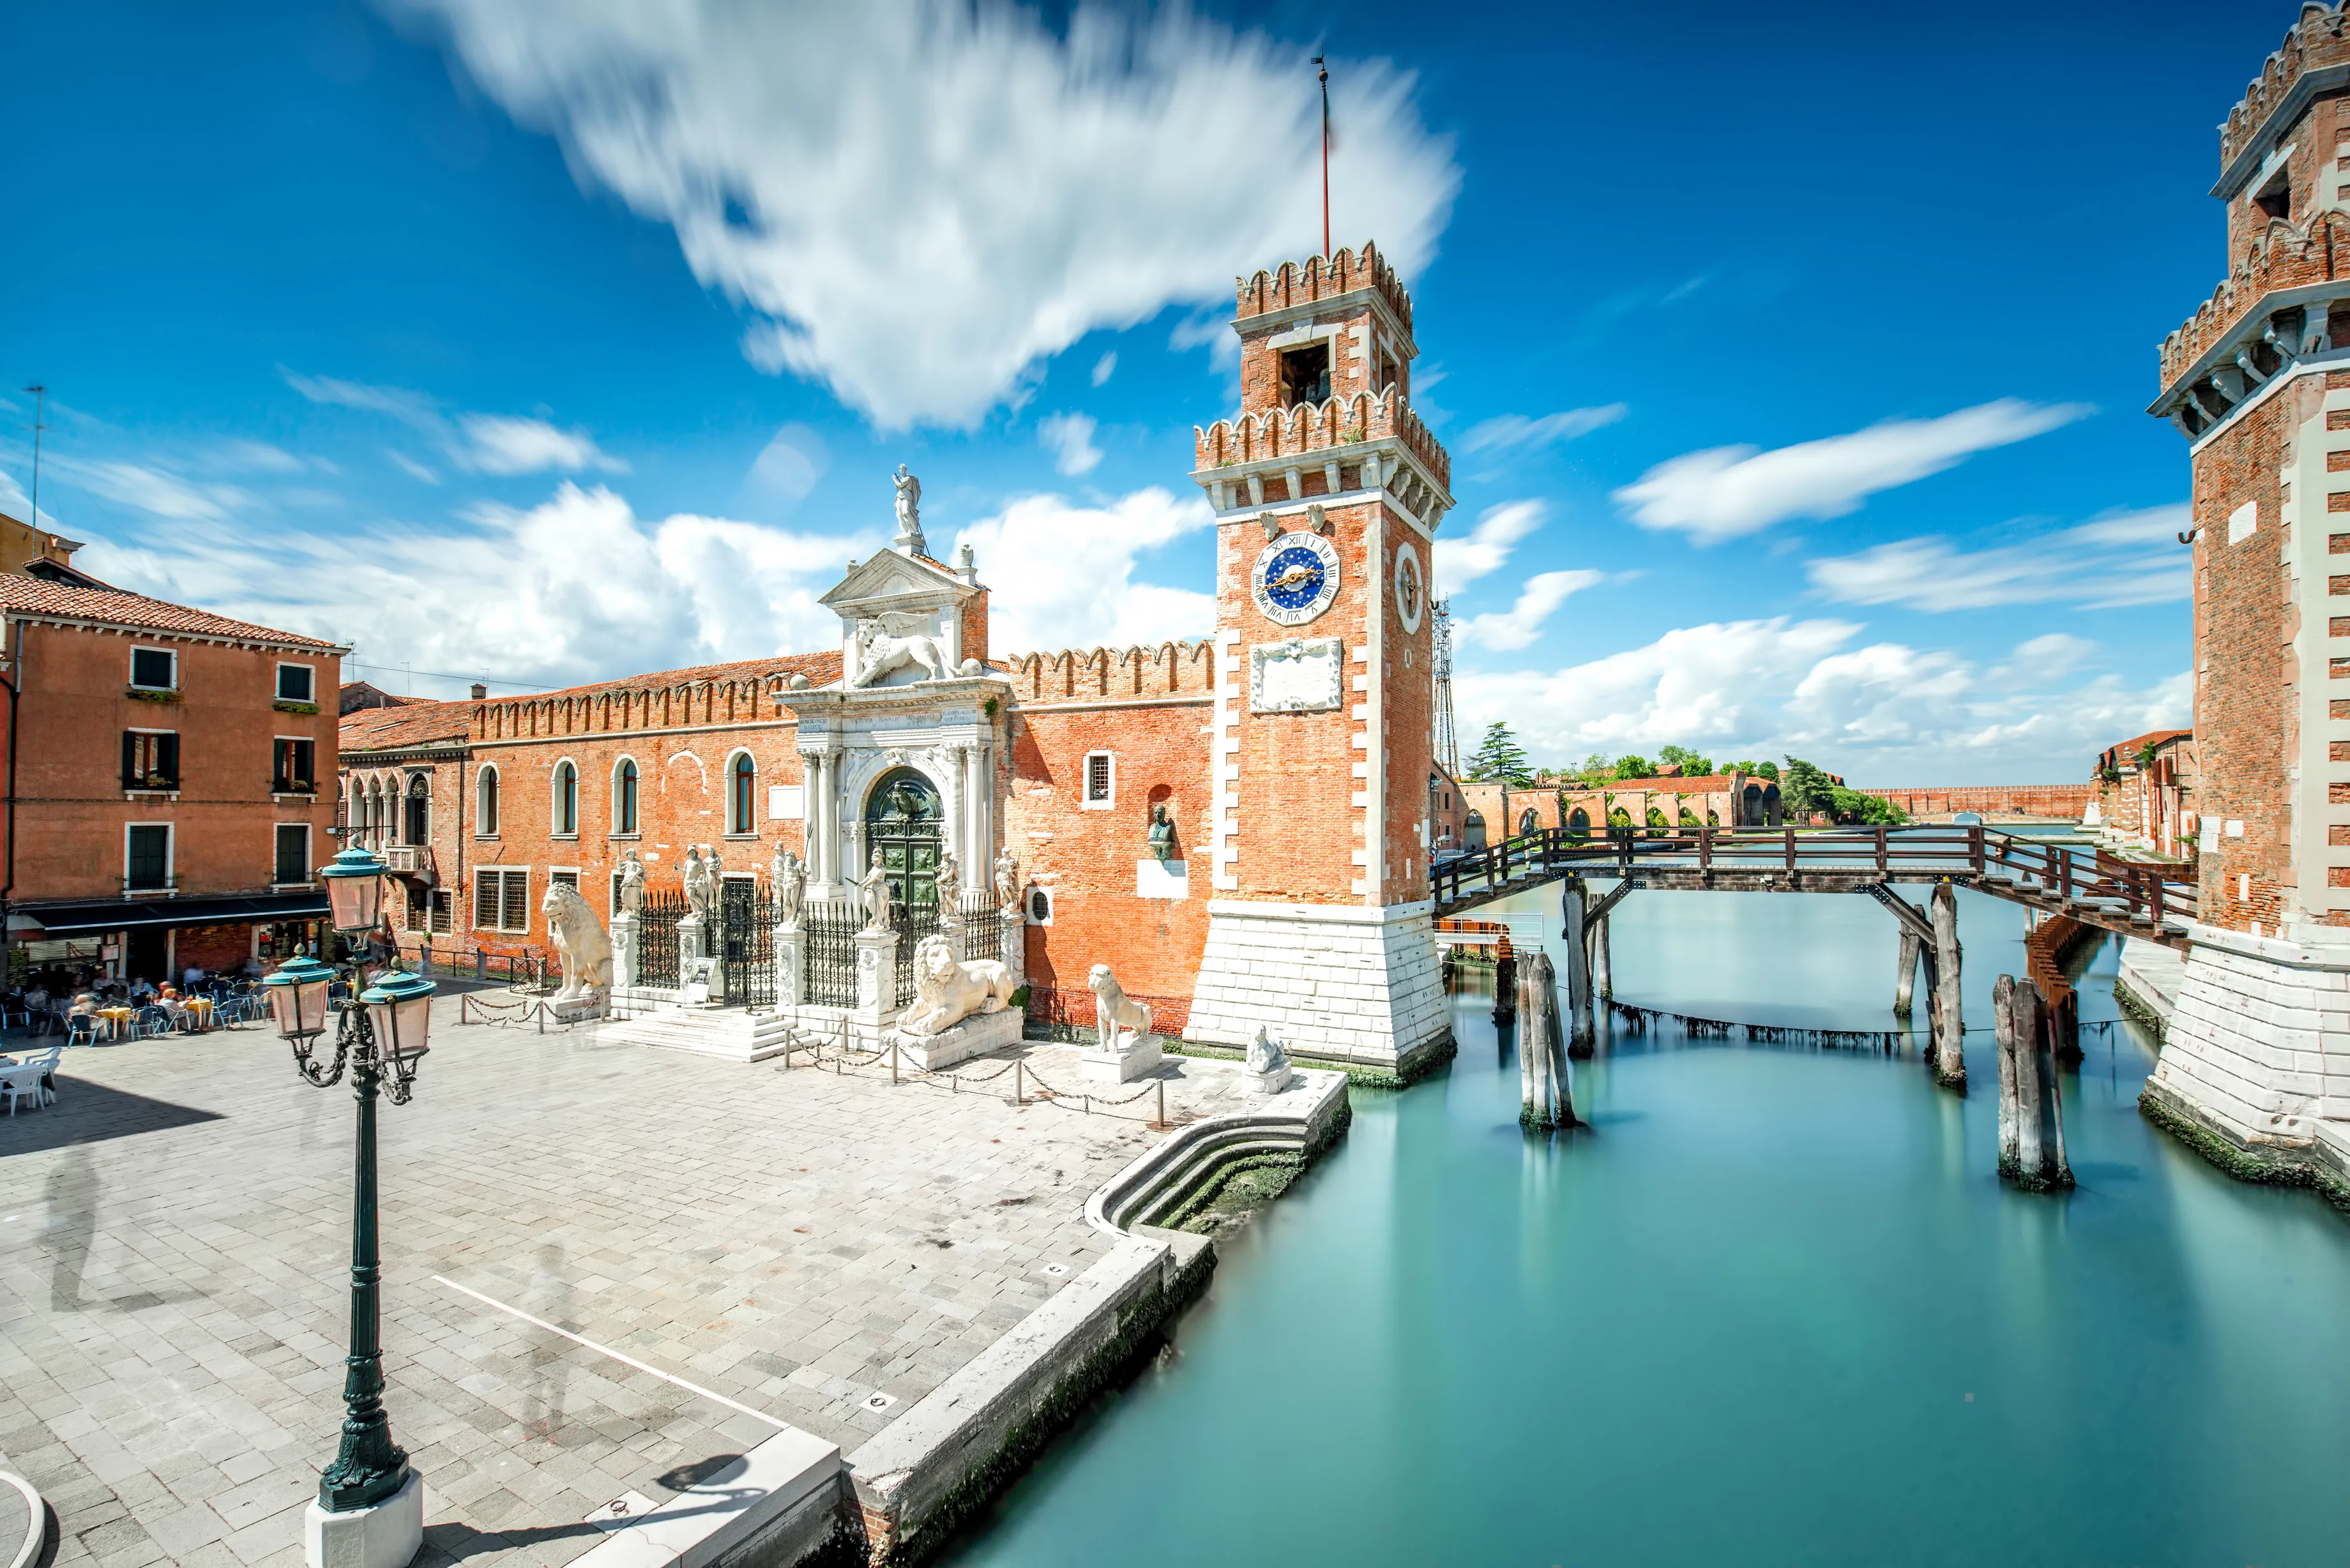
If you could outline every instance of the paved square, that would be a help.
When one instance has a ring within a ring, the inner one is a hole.
[[[752,1065],[565,1034],[460,1024],[446,997],[413,1104],[380,1107],[386,1365],[392,1429],[428,1481],[426,1565],[458,1560],[560,1564],[602,1538],[587,1516],[630,1490],[658,1502],[712,1458],[739,1454],[785,1422],[853,1450],[1107,1250],[1081,1217],[1087,1196],[1157,1137],[1139,1122],[1055,1104],[1008,1105],[1008,1077],[972,1093],[771,1062]],[[37,1485],[61,1516],[60,1565],[139,1568],[165,1560],[211,1568],[301,1562],[301,1515],[339,1431],[350,1214],[351,1096],[301,1084],[281,1041],[255,1027],[68,1052],[55,1107],[0,1119],[0,1463]],[[1168,1112],[1180,1119],[1238,1105],[1232,1075],[1220,1065],[1171,1062]],[[1028,1059],[1058,1087],[1077,1088],[1073,1052],[1031,1044]],[[604,1349],[532,1325],[519,1312]]]

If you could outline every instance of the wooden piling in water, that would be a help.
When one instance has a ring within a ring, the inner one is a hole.
[[[1591,982],[1594,994],[1600,1000],[1612,1000],[1612,967],[1609,942],[1609,930],[1612,916],[1603,914],[1590,926]]]
[[[2012,981],[2002,975],[2001,983],[2006,986],[2007,1014],[1998,1033],[2002,1053],[2002,1176],[2029,1191],[2059,1190],[2074,1185],[2064,1149],[2059,1075],[2051,1012],[2036,983],[2029,978]],[[2010,1116],[2004,1086],[2012,1079],[2014,1086],[2012,1159],[2006,1129]]]
[[[1957,909],[1954,888],[1950,882],[1936,883],[1930,901],[1930,917],[1935,938],[1936,974],[1933,1039],[1934,1068],[1938,1083],[1963,1093],[1966,1085],[1961,1002],[1961,950],[1958,936]]]
[[[2012,995],[2016,986],[2012,977],[2002,973],[1993,983],[1992,1002],[1999,1096],[1998,1135],[1998,1169],[2002,1178],[2012,1179],[2018,1168],[2018,1064],[2013,1044]]]
[[[1587,887],[1582,876],[1570,874],[1562,878],[1562,945],[1565,952],[1569,1027],[1571,1031],[1566,1048],[1569,1056],[1581,1058],[1592,1055],[1596,1033],[1591,980],[1586,959]]]
[[[1517,995],[1522,1086],[1521,1126],[1528,1130],[1547,1131],[1576,1125],[1562,1043],[1555,972],[1547,953],[1537,949],[1523,963]]]
[[[1905,926],[1900,929],[1894,1010],[1897,1015],[1906,1018],[1911,1016],[1913,1010],[1913,983],[1921,955],[1921,944],[1917,934]]]

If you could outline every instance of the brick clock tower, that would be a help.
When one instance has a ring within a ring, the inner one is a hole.
[[[1211,921],[1187,1033],[1204,1042],[1243,1045],[1262,1023],[1293,1052],[1403,1069],[1449,1048],[1451,1029],[1432,940],[1428,859],[1432,705],[1430,587],[1434,533],[1451,504],[1448,456],[1409,406],[1414,343],[1411,300],[1373,245],[1241,278],[1234,327],[1242,341],[1242,410],[1197,434],[1195,474],[1218,514],[1216,691],[1211,725]]]
[[[2160,346],[2161,392],[2151,408],[2187,438],[2192,480],[2199,898],[2191,949],[2160,1061],[2140,1100],[2149,1115],[2209,1147],[2214,1137],[2267,1164],[2313,1168],[2335,1183],[2350,1182],[2350,17],[2340,5],[2309,5],[2220,129],[2219,197],[2226,211],[2227,275],[2210,299]]]

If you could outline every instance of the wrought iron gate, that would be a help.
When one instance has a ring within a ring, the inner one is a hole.
[[[688,909],[682,891],[655,892],[648,889],[641,900],[639,919],[639,985],[659,988],[676,988],[680,982],[679,922]]]
[[[771,888],[743,877],[727,879],[722,886],[720,910],[720,960],[727,1004],[771,1011],[777,1003],[772,932],[775,916]]]

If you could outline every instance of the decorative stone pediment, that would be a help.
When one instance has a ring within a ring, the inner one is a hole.
[[[843,689],[864,690],[955,678],[965,656],[962,642],[962,607],[983,592],[969,566],[958,571],[917,555],[889,549],[852,566],[843,580],[820,600],[842,618]]]
[[[967,582],[951,567],[921,557],[885,550],[852,566],[840,582],[819,600],[847,619],[886,612],[918,612],[960,607],[980,591],[976,585]]]

